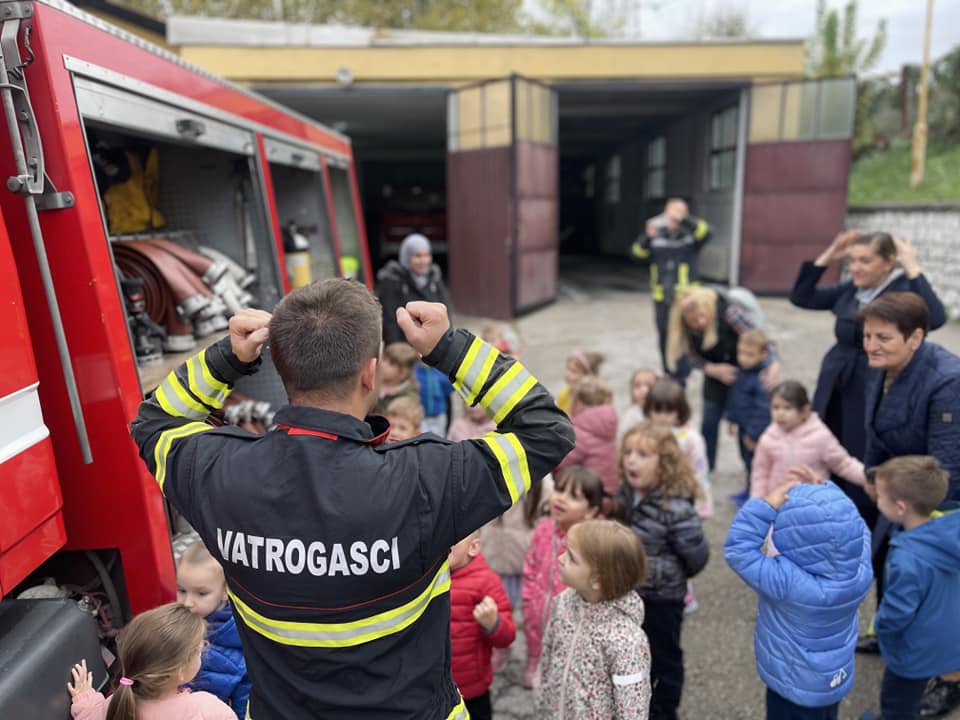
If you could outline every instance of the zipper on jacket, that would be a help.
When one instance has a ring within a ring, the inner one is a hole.
[[[559,711],[558,720],[563,720],[565,713],[565,699],[568,677],[572,658],[577,647],[579,637],[583,623],[584,616],[586,615],[586,609],[582,609],[583,611],[579,613],[572,640],[564,664],[564,668],[561,681]]]

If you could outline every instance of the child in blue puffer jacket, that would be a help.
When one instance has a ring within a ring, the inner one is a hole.
[[[950,476],[932,456],[902,456],[887,461],[874,470],[874,493],[879,511],[893,524],[903,529],[893,533],[884,571],[884,593],[875,618],[875,630],[886,666],[881,687],[881,717],[885,720],[910,720],[919,717],[924,691],[930,678],[955,671],[960,665],[960,625],[957,621],[960,608],[960,516],[955,503],[940,506],[947,494]],[[864,713],[863,720],[877,718],[873,713]]]
[[[854,680],[854,655],[858,630],[857,608],[870,589],[872,578],[870,534],[852,501],[833,483],[810,485],[791,482],[777,488],[764,499],[754,498],[747,501],[733,521],[723,553],[730,567],[760,596],[755,638],[757,671],[767,687],[767,720],[836,720],[839,702],[851,690]],[[765,539],[772,524],[772,539],[780,554],[770,558],[765,551]]]
[[[203,653],[200,671],[187,686],[192,690],[209,692],[228,704],[240,720],[245,719],[251,683],[247,675],[241,643],[227,593],[223,570],[201,541],[188,546],[177,567],[177,601],[193,613],[205,619],[207,626],[207,646]]]

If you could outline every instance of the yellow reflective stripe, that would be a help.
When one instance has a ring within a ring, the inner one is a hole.
[[[162,491],[165,480],[167,457],[174,442],[178,440],[200,432],[213,429],[209,424],[197,422],[192,422],[163,432],[160,436],[155,447],[154,455],[155,463],[155,477]]]
[[[164,411],[171,415],[196,419],[204,418],[209,414],[210,410],[194,398],[184,389],[175,373],[171,372],[157,389],[155,396]]]
[[[515,362],[495,383],[480,401],[481,405],[487,409],[492,415],[493,420],[498,424],[506,417],[536,384],[536,380],[520,363]]]
[[[188,382],[190,391],[211,408],[216,409],[222,407],[224,402],[231,392],[229,385],[213,378],[204,358],[206,351],[192,357],[187,361]]]
[[[631,252],[634,257],[638,259],[646,259],[650,257],[650,251],[644,247],[640,242],[634,242],[631,248]]]
[[[699,220],[694,230],[693,234],[694,240],[701,240],[707,235],[709,228],[707,222],[704,220]]]
[[[500,466],[502,476],[513,503],[517,502],[529,489],[531,483],[530,474],[525,451],[514,433],[502,433],[491,432],[480,438],[487,445],[496,458]]]
[[[463,398],[467,404],[472,405],[488,378],[499,352],[495,348],[475,337],[454,376],[454,387]]]
[[[449,591],[450,585],[450,572],[448,563],[444,561],[434,578],[420,595],[401,606],[366,618],[344,623],[311,623],[275,620],[256,612],[228,589],[228,593],[240,618],[249,629],[279,644],[302,647],[327,648],[338,648],[356,646],[402,631],[421,617],[433,599]]]
[[[461,697],[460,703],[454,707],[450,714],[447,716],[446,720],[469,720],[470,716],[465,704],[465,700]]]
[[[680,263],[678,266],[678,277],[677,284],[679,288],[683,288],[689,284],[689,265],[686,263]]]

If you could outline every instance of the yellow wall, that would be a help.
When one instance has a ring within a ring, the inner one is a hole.
[[[271,48],[184,46],[179,51],[183,58],[215,74],[237,81],[266,82],[305,82],[330,83],[339,68],[350,68],[357,83],[455,83],[494,78],[516,73],[543,80],[628,78],[673,79],[695,78],[699,79],[750,78],[760,81],[802,76],[805,54],[801,42],[773,43],[714,45],[682,45],[674,44],[546,47],[542,46],[483,47]]]

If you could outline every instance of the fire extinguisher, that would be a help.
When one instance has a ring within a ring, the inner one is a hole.
[[[287,272],[291,287],[294,289],[308,285],[312,282],[312,276],[309,249],[309,241],[292,219],[285,228],[283,233]]]

